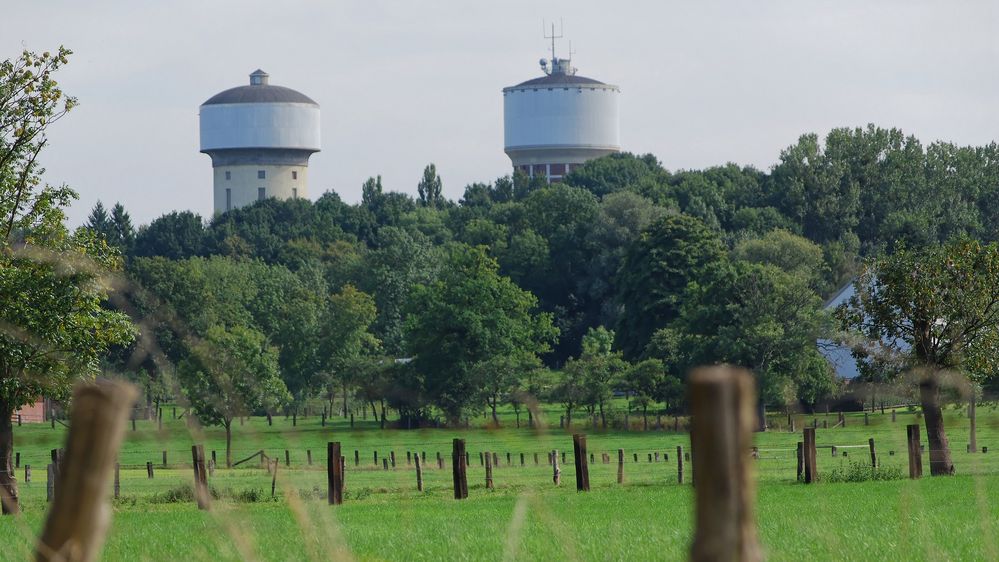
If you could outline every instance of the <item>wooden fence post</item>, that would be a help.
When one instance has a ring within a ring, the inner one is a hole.
[[[891,414],[891,420],[894,424],[896,421],[896,410],[894,409],[892,409]]]
[[[126,427],[129,412],[138,393],[134,386],[121,382],[101,381],[96,383],[78,384],[74,390],[72,415],[66,446],[66,454],[55,496],[36,549],[36,560],[90,561],[98,558],[111,517],[111,510],[107,503],[108,472],[113,468]]]
[[[290,467],[290,454],[289,450],[285,450],[285,455],[286,467]]]
[[[343,501],[343,465],[341,461],[341,442],[328,442],[327,447],[328,499],[328,504],[333,505],[340,505]]]
[[[559,465],[558,454],[558,450],[552,450],[550,457],[552,461],[553,473],[553,482],[555,486],[560,486],[561,472]]]
[[[877,458],[876,453],[875,442],[873,438],[869,438],[869,447],[872,469],[877,469]]]
[[[466,468],[467,460],[464,439],[453,439],[452,464],[454,495],[455,499],[464,499],[468,497],[467,476]]]
[[[273,462],[272,480],[271,487],[271,497],[274,498],[276,491],[276,480],[278,469],[279,464],[278,459],[274,459]]]
[[[690,378],[689,391],[692,419],[692,447],[696,453],[693,471],[699,484],[696,488],[696,529],[691,550],[691,560],[695,562],[728,561],[755,562],[764,559],[758,540],[754,512],[756,491],[751,463],[746,452],[752,444],[753,431],[756,425],[756,391],[752,376],[746,370],[724,367],[695,369]]]
[[[803,442],[797,442],[796,454],[797,458],[796,473],[796,480],[800,482],[803,480]]]
[[[119,499],[120,495],[120,463],[116,462],[114,466],[114,485],[113,494],[115,499]]]
[[[207,473],[205,465],[205,459],[204,450],[202,445],[192,445],[192,456],[195,481],[194,486],[195,497],[199,510],[205,510],[209,509],[210,498],[207,486]]]
[[[618,448],[618,465],[617,480],[618,484],[624,484],[624,449]]]
[[[683,467],[683,455],[682,446],[678,445],[676,448],[677,466],[677,480],[678,484],[683,484]]]
[[[359,466],[360,461],[359,450],[355,449],[354,453],[355,465],[355,466]]]
[[[589,485],[586,442],[586,438],[585,434],[573,434],[573,441],[574,457],[576,476],[576,483],[577,491],[589,491]]]
[[[920,432],[918,424],[911,424],[907,426],[907,442],[909,465],[909,475],[911,479],[919,479],[922,475],[921,449],[920,446]]]
[[[147,474],[147,478],[149,479],[153,479],[154,477],[153,464],[151,461],[147,461],[146,464]]]
[[[313,463],[311,449],[307,449],[307,465],[311,467]]]
[[[818,481],[818,474],[816,460],[816,453],[815,428],[805,428],[803,431],[803,450],[804,472],[804,483],[809,484]]]
[[[24,467],[24,480],[26,484],[30,484],[31,483],[32,475],[31,465],[26,464]]]
[[[421,459],[419,455],[416,455],[415,464],[416,475],[417,481],[417,490],[421,492],[424,491],[423,475]]]
[[[165,468],[167,467],[167,451],[165,450],[163,451],[162,452],[162,467]]]
[[[485,481],[486,489],[493,489],[492,461],[492,456],[487,452],[485,456]]]
[[[46,468],[46,486],[47,502],[52,502],[54,498],[55,490],[55,470],[53,464],[49,463]]]

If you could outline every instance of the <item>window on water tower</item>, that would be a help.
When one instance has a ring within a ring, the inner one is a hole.
[[[293,199],[297,199],[298,195],[297,190],[297,188],[292,188],[292,197]]]
[[[227,187],[225,191],[226,195],[226,210],[227,212],[231,210],[231,189]]]
[[[292,174],[292,178],[293,180],[297,180],[298,177],[297,172],[298,171],[292,171],[291,174]]]
[[[258,190],[258,200],[261,201],[265,199],[266,197],[266,189],[263,187],[259,187]]]
[[[265,170],[258,170],[258,179],[265,179]]]
[[[231,180],[231,172],[229,171],[225,171],[225,179],[227,180]]]

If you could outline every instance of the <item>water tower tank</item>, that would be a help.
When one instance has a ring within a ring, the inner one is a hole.
[[[214,173],[214,209],[217,214],[270,197],[283,199],[307,197],[307,177],[309,156],[320,149],[320,111],[317,103],[300,92],[284,87],[269,84],[269,75],[260,69],[250,74],[250,84],[226,90],[209,99],[200,106],[200,151],[211,156]]]
[[[504,144],[506,154],[510,157],[514,167],[532,176],[543,175],[550,181],[559,181],[574,168],[591,159],[620,151],[619,130],[619,87],[578,75],[568,59],[542,60],[541,66],[546,75],[503,89],[504,101]]]

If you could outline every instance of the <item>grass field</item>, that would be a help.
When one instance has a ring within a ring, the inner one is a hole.
[[[163,432],[150,422],[139,422],[136,432],[129,432],[121,454],[121,491],[104,554],[108,560],[296,560],[309,558],[406,559],[684,559],[692,533],[692,487],[676,484],[676,445],[688,448],[688,435],[669,432],[606,432],[587,430],[589,450],[597,456],[590,470],[593,492],[575,493],[570,438],[566,430],[547,429],[378,430],[371,421],[351,429],[341,419],[321,428],[319,418],[299,418],[297,427],[277,416],[272,427],[258,417],[237,428],[234,457],[240,459],[261,448],[280,461],[275,499],[270,497],[271,478],[254,460],[234,470],[217,469],[210,483],[214,489],[255,501],[219,500],[211,513],[199,512],[191,501],[167,502],[167,493],[191,482],[190,446],[195,440],[224,458],[224,435],[212,427],[193,437],[181,420],[165,420]],[[958,477],[873,482],[796,484],[794,446],[801,434],[778,430],[756,435],[761,458],[756,464],[760,482],[757,517],[762,541],[771,560],[855,559],[999,560],[999,450],[999,413],[980,406],[978,443],[990,447],[990,454],[966,454],[967,422],[960,409],[949,410],[947,421]],[[888,414],[871,414],[867,427],[861,414],[849,414],[846,428],[822,429],[822,422],[835,423],[836,414],[796,418],[797,427],[818,417],[817,444],[838,446],[837,458],[827,448],[819,451],[820,476],[852,462],[868,463],[867,438],[875,438],[883,470],[905,469],[905,424],[917,421],[914,413],[899,411],[895,424]],[[34,482],[20,486],[25,514],[0,521],[0,559],[26,559],[45,512],[45,468],[49,453],[65,437],[63,427],[27,426],[15,429],[15,447],[24,463],[34,466]],[[436,469],[438,451],[448,460],[453,437],[465,437],[471,456],[468,501],[451,500],[451,469]],[[340,440],[347,458],[346,504],[333,508],[325,503],[325,443]],[[501,461],[494,473],[496,490],[486,490],[478,453],[484,450],[497,452]],[[545,451],[569,449],[560,487],[553,487]],[[406,463],[406,451],[426,453],[426,492],[416,492],[414,468]],[[626,451],[626,485],[616,485],[616,463],[602,464],[601,452],[615,454],[619,447]],[[382,470],[380,460],[395,451],[396,469]],[[146,478],[145,462],[156,465],[154,480]],[[314,467],[306,466],[306,449],[313,451]],[[162,450],[168,451],[168,468],[161,468]],[[291,467],[284,464],[284,449],[290,451]],[[659,452],[659,462],[648,462],[649,453]],[[354,466],[353,450],[359,450],[360,465]]]

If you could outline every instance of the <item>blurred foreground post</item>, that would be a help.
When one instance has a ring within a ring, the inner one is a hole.
[[[728,367],[696,369],[690,379],[689,393],[692,415],[692,448],[698,452],[693,470],[700,485],[696,487],[696,529],[691,552],[691,561],[758,561],[763,559],[758,539],[754,514],[755,482],[748,456],[757,422],[755,408],[757,402],[754,380],[747,371]]]
[[[452,464],[454,495],[455,499],[464,499],[468,497],[467,476],[466,472],[467,458],[465,447],[465,441],[462,439],[453,439]]]
[[[103,381],[97,383],[77,385],[74,391],[72,415],[66,446],[66,453],[52,505],[36,550],[36,560],[87,561],[96,560],[111,518],[111,510],[107,500],[110,473],[114,466],[126,426],[129,412],[137,395],[135,387],[126,383]]]

